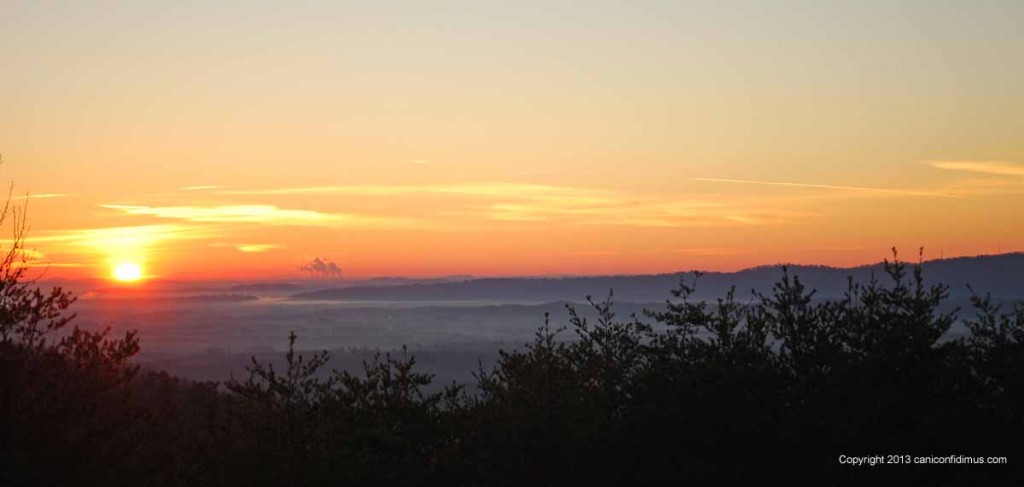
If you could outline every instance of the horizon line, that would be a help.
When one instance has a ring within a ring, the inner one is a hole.
[[[538,274],[479,275],[473,274],[417,275],[388,275],[333,279],[323,279],[281,276],[275,277],[229,279],[211,278],[157,277],[144,281],[166,283],[189,282],[258,283],[279,283],[283,284],[300,283],[345,283],[364,282],[389,279],[417,281],[455,279],[472,280],[501,279],[556,279],[655,276],[692,273],[697,272],[705,274],[733,274],[762,269],[784,267],[808,267],[838,270],[851,270],[880,265],[892,259],[884,259],[848,266],[837,266],[824,264],[780,262],[750,266],[730,271],[697,269],[688,269],[663,272],[641,273],[623,273],[609,274],[605,273],[583,274],[562,273]],[[1024,255],[1024,249],[1005,252],[984,254],[962,255],[925,259],[919,261],[900,259],[898,261],[905,264],[923,264],[944,261]],[[38,282],[90,282],[95,281],[110,282],[108,278],[98,277],[70,278],[57,277],[50,279],[43,278]]]

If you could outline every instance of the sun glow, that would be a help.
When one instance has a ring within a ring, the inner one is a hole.
[[[140,280],[142,277],[142,270],[140,266],[131,262],[125,262],[117,265],[113,272],[113,277],[117,280],[123,282],[134,282]]]

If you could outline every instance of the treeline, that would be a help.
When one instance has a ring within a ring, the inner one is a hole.
[[[440,392],[407,354],[378,356],[359,375],[343,371],[323,375],[329,356],[296,354],[293,334],[283,369],[253,361],[247,378],[219,384],[188,382],[163,373],[141,372],[130,361],[139,344],[132,333],[120,338],[68,329],[73,299],[58,288],[45,294],[10,271],[0,285],[0,389],[0,485],[676,485],[681,482],[750,484],[772,478],[836,485],[868,473],[917,483],[1018,482],[1024,402],[1024,307],[1002,311],[985,297],[975,297],[973,313],[940,313],[948,289],[924,284],[920,267],[886,261],[884,276],[850,286],[842,299],[819,300],[796,278],[784,272],[772,292],[741,302],[730,292],[713,302],[690,299],[700,277],[684,277],[663,311],[616,317],[611,299],[591,303],[598,318],[588,320],[569,307],[567,327],[555,327],[547,320],[525,349],[502,353],[496,367],[480,370],[472,387],[452,384]],[[858,468],[839,464],[839,455],[1008,456],[1008,465],[881,465]],[[970,333],[952,340],[946,332],[953,326],[965,326]]]

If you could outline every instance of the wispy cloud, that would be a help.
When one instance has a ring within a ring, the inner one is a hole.
[[[735,200],[710,199],[684,195],[668,195],[636,194],[612,189],[536,184],[490,182],[423,185],[370,185],[298,187],[220,192],[225,195],[281,195],[328,194],[344,196],[379,197],[430,195],[449,195],[457,198],[454,209],[442,209],[419,217],[433,226],[441,225],[444,218],[455,218],[463,221],[486,220],[505,222],[557,222],[571,224],[653,227],[760,225],[788,223],[814,215],[810,213],[770,208],[761,201],[747,206]]]
[[[934,191],[855,186],[820,184],[774,181],[721,178],[691,178],[691,181],[702,182],[757,185],[833,190],[840,191],[850,191],[874,193],[881,195],[949,198],[963,198],[959,195]]]
[[[185,243],[212,237],[219,231],[208,226],[169,224],[151,225],[74,229],[55,231],[34,232],[25,239],[26,245],[47,244],[56,244],[65,252],[76,255],[104,256],[119,259],[143,257],[154,251],[173,248]],[[76,247],[74,251],[68,250],[69,247]],[[51,262],[46,265],[57,266]],[[80,266],[67,264],[62,266]],[[4,244],[11,244],[8,240]]]
[[[991,175],[1009,176],[1024,177],[1024,165],[1001,161],[927,161],[926,164],[939,169],[977,173]]]
[[[67,262],[57,262],[35,261],[29,261],[24,263],[16,262],[12,264],[15,267],[20,267],[31,268],[37,270],[44,270],[48,268],[77,268],[94,267],[93,265],[81,263]]]
[[[246,253],[260,253],[272,250],[283,248],[283,245],[273,244],[241,244],[233,246],[239,251]]]
[[[12,199],[22,200],[45,199],[49,199],[66,197],[71,196],[71,193],[41,193],[39,194],[29,194],[17,196],[12,196]]]
[[[399,223],[396,219],[355,214],[329,213],[302,209],[283,209],[273,205],[236,205],[214,206],[168,206],[156,207],[152,206],[120,205],[107,204],[100,207],[121,211],[124,214],[183,220],[200,223],[244,223],[255,224],[344,227],[355,226],[387,226]]]
[[[166,240],[201,237],[210,235],[209,230],[196,227],[170,224],[152,225],[109,227],[42,232],[38,235],[33,234],[26,239],[26,243],[43,242],[57,242],[80,243],[101,245],[105,244],[122,245],[147,245]]]
[[[604,193],[600,190],[552,185],[512,183],[460,183],[454,184],[420,185],[361,185],[317,186],[219,191],[218,194],[227,195],[254,195],[271,196],[321,194],[329,194],[367,196],[390,196],[408,194],[443,194],[486,197],[556,195],[574,194],[579,195],[585,194],[589,195]]]
[[[211,247],[228,248],[232,248],[240,252],[247,253],[260,253],[283,248],[285,245],[264,243],[250,244],[218,243],[213,243]]]
[[[331,219],[330,215],[308,210],[282,209],[272,205],[238,205],[201,207],[193,206],[170,206],[158,207],[127,205],[109,205],[100,205],[105,208],[117,210],[130,215],[142,215],[209,223],[320,223]]]
[[[778,208],[748,207],[741,203],[685,198],[624,198],[609,198],[598,203],[564,200],[492,204],[481,209],[493,220],[516,222],[563,222],[571,224],[647,227],[693,227],[784,224],[812,217],[814,213],[800,212]]]
[[[180,190],[185,191],[196,191],[213,190],[225,188],[223,186],[215,185],[199,185],[197,186],[188,186],[179,188]]]
[[[45,259],[45,254],[34,249],[22,248],[21,251],[21,258],[30,263],[33,263],[41,261]]]

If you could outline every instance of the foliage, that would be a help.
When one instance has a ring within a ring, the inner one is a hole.
[[[110,338],[106,331],[97,333],[68,327],[75,316],[67,311],[75,301],[71,294],[58,287],[44,293],[28,275],[27,256],[24,247],[24,213],[11,206],[9,201],[0,212],[0,225],[12,221],[14,238],[0,263],[0,484],[45,484],[64,483],[73,478],[103,479],[114,472],[102,467],[104,458],[122,454],[128,446],[124,431],[117,426],[127,419],[124,415],[127,386],[138,369],[128,361],[138,350],[138,340],[132,331],[121,338]],[[39,468],[46,465],[60,468]]]

